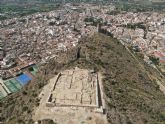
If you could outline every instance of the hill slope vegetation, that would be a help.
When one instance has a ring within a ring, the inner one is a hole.
[[[8,98],[4,99],[1,103],[2,108],[6,111],[2,111],[3,115],[3,120],[8,120],[8,124],[19,123],[32,123],[31,116],[33,115],[33,111],[37,105],[37,95],[42,87],[49,78],[58,72],[67,69],[72,68],[76,66],[82,68],[93,69],[102,73],[103,77],[104,93],[106,98],[107,106],[107,118],[110,124],[156,124],[154,123],[161,124],[165,123],[165,96],[160,90],[157,84],[155,79],[164,80],[154,69],[145,64],[139,57],[137,62],[130,54],[122,44],[117,40],[102,34],[93,34],[95,35],[84,39],[77,47],[71,50],[66,53],[60,53],[59,57],[55,60],[51,60],[48,64],[43,65],[40,70],[40,72],[37,79],[29,84],[21,93],[15,94],[17,97]]]

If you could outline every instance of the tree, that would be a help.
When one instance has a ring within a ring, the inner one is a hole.
[[[159,65],[159,58],[157,58],[153,56],[149,56],[149,58],[155,65]]]

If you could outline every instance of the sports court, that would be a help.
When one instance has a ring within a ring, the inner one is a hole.
[[[0,99],[4,98],[5,96],[2,92],[1,90],[0,92]]]
[[[0,87],[0,99],[1,99],[7,96],[7,93],[2,86],[1,84]]]
[[[20,83],[14,78],[12,79],[10,79],[4,82],[4,83],[8,89],[12,92],[16,92],[20,90],[22,87]]]
[[[16,78],[20,83],[20,84],[24,86],[24,85],[28,84],[28,82],[32,80],[32,78],[26,74],[22,74]]]

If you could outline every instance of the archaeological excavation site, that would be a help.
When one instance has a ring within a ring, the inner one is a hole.
[[[97,73],[92,70],[88,70],[82,69],[76,67],[76,68],[68,70],[61,72],[50,80],[48,85],[46,85],[40,95],[40,97],[41,101],[39,106],[35,113],[34,118],[36,120],[43,119],[47,118],[52,119],[56,122],[60,122],[67,123],[70,121],[74,124],[78,123],[80,121],[79,118],[86,120],[86,118],[92,117],[92,115],[95,121],[99,118],[105,120],[105,102],[103,96],[104,96],[102,90],[101,74]]]

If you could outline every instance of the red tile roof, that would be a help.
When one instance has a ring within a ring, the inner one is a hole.
[[[159,51],[155,51],[153,54],[154,56],[160,58],[165,56]]]

